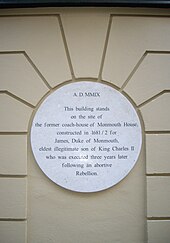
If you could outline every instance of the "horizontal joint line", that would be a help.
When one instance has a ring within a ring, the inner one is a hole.
[[[14,175],[4,174],[0,174],[0,178],[14,178],[18,179],[27,177],[27,175]]]
[[[10,51],[0,51],[0,54],[2,55],[5,54],[3,55],[10,54],[23,54],[24,56],[25,52],[26,51],[20,50],[14,50]]]
[[[0,132],[0,135],[27,135],[28,132],[10,132],[6,131],[4,132]]]
[[[0,90],[0,94],[5,94],[13,98],[27,106],[33,109],[35,108],[35,106],[23,99],[10,92],[6,90]]]
[[[158,93],[152,97],[150,98],[138,105],[138,108],[140,108],[154,100],[167,93],[170,93],[170,90],[164,90]]]
[[[57,17],[61,14],[48,13],[50,14],[46,13],[48,14],[42,14],[44,13],[40,14],[34,13],[36,14],[32,13],[31,14],[27,13],[29,14],[10,14],[12,15],[8,14],[4,15],[0,15],[0,18],[9,17]]]
[[[145,131],[146,134],[170,134],[170,131]]]
[[[111,17],[142,17],[157,18],[157,17],[164,18],[169,18],[170,16],[170,15],[165,15],[151,14],[123,14],[119,13],[121,14],[111,14]]]
[[[147,217],[147,220],[170,220],[170,217]]]
[[[20,218],[16,219],[17,218],[0,218],[1,223],[3,221],[9,221],[12,222],[10,221],[16,222],[20,222],[18,221],[24,222],[22,221],[27,221],[26,217],[24,220],[24,218]]]
[[[170,173],[147,173],[146,176],[152,176],[150,177],[157,176],[170,176]]]

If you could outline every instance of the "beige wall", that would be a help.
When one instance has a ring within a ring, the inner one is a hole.
[[[74,243],[111,243],[115,242],[126,243],[166,243],[170,242],[170,165],[169,161],[170,153],[170,116],[169,112],[170,96],[170,27],[169,11],[162,10],[95,8],[77,8],[63,9],[55,9],[9,10],[1,11],[0,22],[0,196],[0,242],[7,243],[45,243],[49,242]],[[32,117],[42,97],[53,90],[57,85],[70,80],[91,80],[106,81],[118,87],[121,92],[132,99],[143,124],[143,145],[139,159],[133,170],[125,179],[115,186],[102,192],[87,194],[71,192],[61,188],[50,181],[41,171],[35,162],[31,151],[29,135]]]

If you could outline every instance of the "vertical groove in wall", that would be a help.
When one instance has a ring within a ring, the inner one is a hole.
[[[127,85],[128,83],[136,72],[143,61],[147,55],[147,52],[145,52],[139,60],[131,72],[127,78],[124,82],[120,89],[120,92],[122,92]]]
[[[149,189],[147,179],[155,178],[156,179],[168,177],[170,178],[170,173],[162,172],[160,173],[158,169],[158,172],[153,172],[149,173],[148,174],[146,170],[146,193],[147,203],[146,207],[147,211],[146,213],[147,227],[147,242],[153,241],[152,239],[155,233],[156,232],[151,232],[151,230],[149,230],[149,225],[155,224],[156,220],[157,221],[157,225],[170,220],[168,213],[167,216],[154,216],[155,213],[152,213],[153,216],[149,216],[150,214],[149,212],[148,199],[149,201],[148,196],[149,194],[151,189]],[[158,136],[163,134],[167,136],[170,134],[170,131],[163,131],[160,130],[156,131],[145,131],[145,138],[147,134],[150,135],[154,135]],[[169,93],[169,90],[165,90],[161,92],[152,97],[138,106],[139,107],[141,107],[155,99],[159,97],[165,93]],[[158,233],[160,234],[162,233],[161,229],[157,228]],[[160,213],[158,207],[156,212]],[[147,159],[146,161],[146,166],[149,161]],[[161,198],[159,203],[161,204]],[[165,235],[165,238],[169,237]],[[165,190],[167,189],[165,188],[164,188]],[[146,151],[145,154],[146,156]],[[167,198],[166,200],[168,200]],[[163,161],[162,162],[163,164]]]
[[[6,90],[0,90],[0,94],[5,94],[17,100],[27,106],[31,108],[35,108],[35,106],[23,99],[10,92]]]
[[[144,215],[145,219],[144,224],[145,224],[144,229],[144,233],[143,231],[145,238],[146,242],[148,242],[148,232],[147,219],[146,221],[147,215],[147,184],[146,169],[147,168],[146,165],[146,136],[144,132],[144,122],[140,113],[141,120],[140,118],[141,122],[142,134],[142,141],[143,139],[142,143],[144,156],[144,172],[145,174],[143,175],[144,179]]]
[[[62,22],[61,17],[62,16],[58,15],[58,19],[60,28],[63,41],[65,50],[66,51],[66,55],[67,57],[68,63],[70,70],[73,82],[75,80],[75,76],[73,67],[70,55],[69,49],[67,43],[65,34],[64,29]]]
[[[170,93],[170,90],[164,90],[162,91],[157,94],[146,100],[140,104],[139,103],[138,108],[140,108],[147,104],[156,99],[162,95],[168,93]]]
[[[109,19],[108,26],[106,34],[106,38],[105,40],[103,52],[100,66],[98,78],[98,81],[101,81],[102,79],[102,75],[104,64],[105,59],[106,55],[107,48],[109,39],[110,33],[112,22],[112,16],[110,15]]]
[[[149,238],[148,231],[148,225],[147,221],[148,211],[148,205],[147,207],[148,203],[147,188],[148,188],[147,181],[147,174],[146,176],[147,170],[147,164],[146,151],[147,147],[146,149],[146,133],[144,137],[145,137],[145,199],[146,197],[145,203],[146,201],[145,206],[145,215],[146,229],[146,242],[148,243]]]
[[[28,177],[26,177],[26,222],[28,218]],[[28,230],[28,224],[26,224],[25,233],[25,243],[28,242],[27,232]],[[27,157],[27,176],[28,174],[28,155]],[[27,147],[27,155],[28,153],[28,145]],[[27,140],[28,142],[28,137]]]
[[[22,51],[18,51],[12,50],[14,51],[0,51],[0,55],[7,55],[11,54],[18,55],[16,54],[24,55],[24,56],[28,62],[32,67],[34,70],[38,75],[47,87],[49,89],[51,89],[52,88],[48,82],[36,66],[32,60],[26,52],[27,51],[20,50]]]
[[[165,55],[170,54],[170,51],[166,51],[154,50],[146,50],[139,60],[134,67],[127,78],[124,82],[120,89],[120,92],[124,91],[123,90],[127,85],[131,79],[138,69],[139,67],[147,56],[150,54],[163,54]],[[142,106],[144,102],[139,106]]]
[[[26,200],[27,204],[27,212],[26,210],[27,217],[27,223],[28,221],[29,219],[29,209],[28,205],[29,207],[28,197],[29,183],[28,185],[29,181],[29,168],[30,158],[29,153],[31,152],[32,154],[31,146],[30,137],[31,125],[33,114],[35,112],[33,112],[30,118],[30,120],[28,126],[27,144],[27,176],[28,174],[27,183],[27,202]],[[25,243],[29,243],[28,240],[28,222],[27,224],[26,227],[26,238]]]
[[[47,87],[48,89],[52,89],[52,87],[51,86],[42,74],[32,60],[26,52],[24,50],[24,55],[32,67],[41,79]]]

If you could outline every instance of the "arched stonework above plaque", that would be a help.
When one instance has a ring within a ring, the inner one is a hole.
[[[73,191],[82,192],[97,192],[112,187],[123,179],[131,171],[138,159],[142,143],[142,131],[140,121],[137,113],[134,107],[126,97],[114,88],[104,83],[93,82],[89,81],[83,81],[66,84],[60,87],[47,97],[40,105],[33,119],[31,130],[31,143],[32,149],[36,162],[47,177],[60,186]]]

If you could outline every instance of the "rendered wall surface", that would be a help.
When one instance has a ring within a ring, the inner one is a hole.
[[[0,243],[45,243],[49,242],[70,243],[111,243],[115,242],[126,243],[170,243],[170,160],[170,115],[169,111],[170,99],[170,27],[169,10],[125,9],[103,8],[57,8],[55,9],[5,10],[0,12],[0,196]],[[99,82],[106,81],[114,86],[127,97],[130,97],[141,120],[143,131],[143,143],[141,153],[136,165],[127,177],[115,186],[107,190],[96,193],[76,193],[61,188],[49,180],[42,172],[36,163],[31,150],[30,141],[30,133],[31,121],[41,99],[55,89],[59,84],[63,84],[67,81],[73,82],[77,80],[94,80]]]

